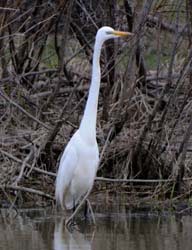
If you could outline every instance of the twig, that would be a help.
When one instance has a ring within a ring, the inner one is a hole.
[[[81,9],[85,14],[95,28],[98,29],[98,25],[97,24],[92,17],[92,16],[88,11],[85,5],[82,0],[78,2],[77,0],[76,3],[79,7],[80,9],[81,7]]]
[[[56,177],[56,173],[50,172],[47,171],[36,167],[33,167],[33,170],[39,173],[54,177]],[[23,163],[21,162],[23,161],[18,158],[9,153],[4,151],[5,150],[0,149],[0,152],[16,162],[21,163]],[[26,167],[30,168],[31,170],[32,166],[30,164],[26,163]]]
[[[89,207],[89,211],[90,210],[93,221],[94,224],[96,224],[96,222],[94,214],[90,201],[88,199],[86,200],[87,202]]]
[[[27,155],[22,164],[20,172],[14,183],[15,186],[19,185],[18,184],[21,180],[23,176],[24,171],[28,161],[29,161],[34,153],[34,149],[32,147],[31,150],[29,154]]]
[[[15,77],[15,78],[20,79],[24,77],[31,76],[36,75],[34,76],[48,73],[57,73],[58,71],[58,69],[44,69],[46,70],[33,71],[20,74],[17,74]],[[12,76],[8,76],[10,77],[7,77],[0,79],[0,83],[3,83],[9,81],[13,81],[14,79],[14,77]]]
[[[183,179],[184,171],[185,171],[184,164],[186,157],[187,151],[187,147],[189,143],[190,137],[191,139],[192,127],[192,114],[190,120],[190,121],[187,129],[183,137],[183,140],[181,144],[180,145],[179,151],[177,155],[177,158],[179,158],[179,163],[174,165],[172,169],[173,173],[173,176],[177,177],[177,184],[180,185],[180,184]]]
[[[0,11],[19,11],[19,9],[12,8],[4,7],[0,7]]]
[[[32,98],[42,98],[48,96],[53,92],[51,91],[46,91],[38,93],[37,93],[30,96]],[[60,88],[59,92],[57,93],[59,94],[63,94],[72,92],[75,89],[72,87],[66,87],[64,88]],[[89,89],[90,85],[86,84],[87,85],[79,86],[77,87],[75,91],[77,92],[78,91],[87,91]],[[106,84],[104,83],[101,84],[101,89],[104,89],[106,86]]]
[[[57,14],[53,14],[53,15],[48,17],[48,18],[41,21],[35,24],[28,29],[24,32],[23,31],[24,36],[27,32],[28,33],[36,27],[43,23],[47,22],[48,21],[56,16],[57,16]]]
[[[15,23],[20,19],[21,21],[21,18],[28,14],[30,13],[28,12],[30,12],[32,8],[27,9],[29,10],[25,10],[27,11],[18,16],[14,19],[13,19],[9,22],[7,22],[3,27],[2,25],[1,29],[5,29],[6,28],[12,24]]]
[[[18,186],[12,185],[0,185],[0,188],[5,189],[10,189],[26,192],[31,193],[45,197],[49,199],[54,200],[54,197],[39,190],[34,189],[25,187]]]
[[[164,75],[160,75],[156,76],[157,75],[153,76],[147,76],[146,80],[149,81],[158,81],[167,80],[169,76],[168,74],[162,74]],[[175,73],[173,74],[172,74],[171,78],[174,79],[178,79],[180,75],[181,74]]]
[[[100,177],[96,177],[95,180],[96,181],[114,182],[125,183],[163,183],[172,182],[175,180],[171,179],[156,179],[158,180],[154,179],[116,179],[110,178]]]
[[[107,147],[108,146],[111,134],[113,131],[113,127],[112,127],[109,132],[106,139],[104,146],[100,155],[99,163],[98,166],[99,166],[102,160]],[[102,167],[99,167],[100,170]]]

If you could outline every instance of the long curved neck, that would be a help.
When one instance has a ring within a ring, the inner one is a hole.
[[[85,138],[91,142],[96,140],[96,122],[97,116],[98,100],[100,85],[101,76],[100,63],[100,59],[101,49],[103,42],[99,40],[96,39],[95,45],[94,48],[93,60],[92,69],[92,78],[87,101],[83,117],[80,126],[79,130],[80,130]]]

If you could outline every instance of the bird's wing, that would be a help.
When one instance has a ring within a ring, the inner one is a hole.
[[[77,164],[77,154],[74,146],[70,143],[69,143],[66,148],[62,156],[60,161],[59,168],[57,175],[56,182],[56,192],[55,190],[56,199],[61,205],[63,208],[63,200],[69,186],[72,180]]]

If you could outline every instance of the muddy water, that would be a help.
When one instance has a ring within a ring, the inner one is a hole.
[[[128,211],[120,213],[96,213],[97,224],[95,228],[88,222],[77,218],[78,224],[72,232],[68,231],[63,225],[64,220],[62,216],[51,209],[44,209],[40,210],[21,210],[15,218],[13,214],[6,217],[7,211],[1,210],[0,221],[0,250],[53,250],[76,249],[91,250],[95,249],[102,250],[121,250],[125,249],[132,250],[175,250],[192,250],[192,217],[188,216],[179,217],[179,218],[169,214],[161,216],[147,212],[132,212]]]

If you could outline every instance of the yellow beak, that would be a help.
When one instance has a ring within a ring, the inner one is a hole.
[[[133,33],[121,31],[114,30],[116,31],[113,31],[113,34],[119,36],[126,36],[133,35]]]

